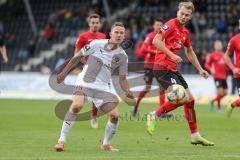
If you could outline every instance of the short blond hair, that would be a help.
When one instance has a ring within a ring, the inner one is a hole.
[[[195,8],[193,3],[191,1],[187,1],[185,2],[180,2],[178,7],[180,10],[181,7],[185,7],[185,8],[193,10],[191,11],[194,12]]]
[[[125,28],[124,24],[121,22],[116,22],[111,26],[111,30],[115,27],[119,26]]]

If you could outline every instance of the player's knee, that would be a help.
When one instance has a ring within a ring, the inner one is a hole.
[[[81,110],[83,106],[81,104],[77,103],[72,103],[71,109],[72,113],[77,113]]]
[[[71,112],[73,113],[77,113],[75,114],[79,113],[80,109],[75,107],[73,107],[72,109],[71,107]]]
[[[112,111],[109,115],[111,121],[117,122],[118,121],[119,113],[115,111],[113,113]]]
[[[118,114],[114,115],[111,115],[110,117],[110,121],[113,123],[117,124],[118,122]]]

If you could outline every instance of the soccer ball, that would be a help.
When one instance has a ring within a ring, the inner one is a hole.
[[[186,97],[186,91],[183,86],[176,84],[169,86],[167,90],[167,97],[168,101],[174,104],[177,104],[183,101]]]

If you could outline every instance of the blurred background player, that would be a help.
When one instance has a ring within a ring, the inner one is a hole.
[[[238,34],[231,38],[228,44],[227,50],[225,54],[225,60],[228,66],[229,66],[233,73],[233,76],[236,82],[238,95],[240,96],[240,34]],[[240,98],[239,98],[227,106],[226,110],[226,114],[229,119],[232,113],[234,107],[240,107]],[[230,57],[231,56],[233,56],[234,54],[234,64],[232,61]],[[239,24],[240,26],[240,23]]]
[[[167,101],[163,104],[158,107],[155,111],[147,115],[147,131],[151,136],[155,128],[155,122],[156,118],[177,108],[182,105],[184,105],[184,110],[185,116],[188,122],[189,128],[191,132],[191,144],[200,144],[204,146],[212,146],[215,144],[213,142],[209,141],[201,136],[198,130],[196,118],[196,114],[194,109],[194,105],[195,101],[193,96],[189,89],[187,83],[182,76],[177,70],[177,64],[182,62],[182,58],[178,55],[180,50],[184,45],[185,53],[188,59],[195,67],[199,72],[202,77],[208,78],[208,72],[203,69],[199,63],[194,51],[193,50],[191,44],[190,35],[188,29],[184,26],[192,19],[192,14],[194,10],[194,6],[192,2],[181,2],[178,7],[177,18],[172,19],[167,22],[162,28],[162,33],[155,36],[153,43],[158,49],[164,53],[164,55],[158,54],[155,56],[154,73],[160,85],[165,89],[174,84],[178,84],[183,86],[186,89],[187,97],[185,100],[178,104],[173,104]]]
[[[219,112],[223,112],[222,108],[221,107],[221,99],[225,96],[227,95],[228,88],[226,78],[227,80],[227,75],[226,70],[227,72],[227,66],[224,59],[224,53],[222,50],[222,43],[220,40],[216,40],[214,43],[214,52],[211,53],[207,59],[205,63],[206,70],[207,69],[208,69],[212,75],[214,79],[217,90],[217,94],[215,98],[210,101],[210,110],[213,111],[214,107],[214,102],[217,101],[217,107]]]
[[[139,105],[140,102],[145,95],[150,91],[153,80],[154,75],[153,72],[153,68],[155,57],[155,55],[157,51],[156,47],[152,44],[153,39],[155,36],[160,30],[163,24],[163,23],[162,19],[158,18],[154,20],[153,29],[153,31],[148,34],[145,39],[142,45],[141,46],[140,51],[139,49],[140,54],[144,56],[144,66],[145,74],[144,78],[145,82],[145,87],[143,91],[141,91],[137,98],[137,101],[136,106],[133,106],[132,111],[132,116],[135,117],[137,113]],[[165,100],[165,96],[164,91],[163,89],[162,91],[160,87],[160,95],[159,93],[160,100],[160,104],[163,104]]]
[[[106,37],[107,36],[103,33],[99,32],[100,26],[100,16],[97,14],[91,14],[88,18],[88,22],[89,30],[80,34],[77,39],[75,46],[75,53],[76,53],[83,47],[88,44],[93,40],[98,39],[105,39]],[[94,103],[92,103],[92,120],[90,121],[91,123],[92,128],[98,128],[98,121],[96,117],[97,117],[97,108],[96,108]],[[82,62],[86,63],[87,59],[87,57],[84,58],[86,59]]]
[[[5,45],[4,42],[4,38],[2,34],[0,34],[0,53],[2,57],[2,60],[4,64],[7,64],[8,62],[7,50]],[[0,69],[1,71],[1,66]]]
[[[78,114],[83,107],[86,96],[92,96],[92,100],[101,112],[106,113],[108,117],[108,121],[106,125],[104,139],[100,149],[110,151],[117,151],[117,149],[113,148],[110,142],[114,135],[117,129],[119,115],[117,110],[118,100],[117,96],[112,92],[111,85],[111,72],[118,67],[119,71],[119,83],[126,96],[133,99],[134,98],[132,92],[130,91],[126,77],[128,65],[128,58],[126,52],[119,46],[125,37],[125,28],[121,22],[117,22],[112,25],[110,35],[111,39],[93,40],[90,44],[85,46],[72,57],[66,67],[57,76],[57,82],[59,83],[63,82],[65,78],[68,74],[71,69],[75,67],[79,60],[83,56],[89,56],[87,63],[84,67],[82,72],[78,75],[78,79],[76,83],[78,87],[77,88],[75,93],[73,96],[73,101],[63,123],[60,137],[57,143],[54,148],[57,151],[63,151],[66,140],[67,135],[70,129],[74,123],[76,119]],[[89,82],[84,81],[85,78],[91,81]]]

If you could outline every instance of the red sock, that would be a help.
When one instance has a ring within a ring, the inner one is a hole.
[[[188,122],[189,128],[192,134],[193,133],[199,132],[198,131],[196,120],[196,117],[194,107],[194,101],[189,102],[184,104],[184,108],[185,116]]]
[[[171,111],[179,107],[180,105],[169,103],[171,102],[165,102],[165,103],[159,106],[160,107],[156,109],[155,112],[155,113],[158,117],[161,116],[161,115]]]
[[[232,105],[231,103],[232,107],[240,107],[240,98],[238,99],[233,102],[232,101]]]
[[[218,109],[221,109],[221,99],[226,95],[222,96],[223,95],[220,96],[219,94],[219,98],[217,100],[217,105]]]
[[[165,102],[165,91],[164,90],[160,90],[159,95],[159,99],[160,105],[164,104]]]
[[[145,91],[141,91],[139,95],[138,94],[137,102],[135,107],[138,108],[140,102],[145,95],[146,95],[147,91],[143,90]]]
[[[97,117],[97,114],[98,110],[95,105],[96,104],[92,103],[92,115],[93,117]]]
[[[217,95],[212,101],[213,104],[215,101],[217,101],[222,98],[222,96],[218,94]]]

